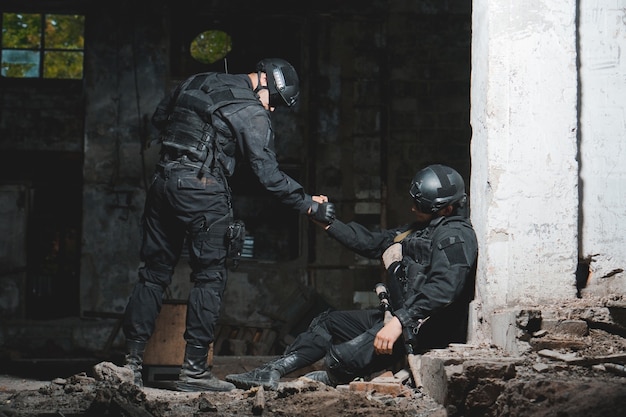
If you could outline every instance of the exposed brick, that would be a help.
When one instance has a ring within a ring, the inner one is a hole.
[[[375,392],[381,394],[390,395],[395,397],[405,395],[410,395],[410,390],[399,381],[393,382],[377,382],[373,381],[352,381],[349,385],[351,391],[368,392]]]
[[[388,370],[370,381],[354,381],[349,384],[349,389],[352,391],[369,392],[374,392],[381,394],[395,396],[411,396],[411,390],[402,383],[408,378],[408,372],[400,372],[395,375]]]

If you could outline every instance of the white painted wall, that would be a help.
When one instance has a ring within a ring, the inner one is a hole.
[[[473,129],[472,147],[471,216],[479,238],[479,257],[475,327],[489,326],[489,317],[493,311],[515,305],[535,306],[575,297],[575,272],[578,254],[577,84],[576,0],[530,0],[515,2],[500,0],[473,0],[473,11],[471,124]],[[478,334],[489,334],[489,329],[483,328]]]
[[[581,194],[582,210],[581,257],[593,256],[591,265],[592,273],[587,289],[582,292],[602,296],[626,294],[626,230],[626,22],[626,0],[599,1],[595,0],[581,0],[580,27],[580,54],[581,100],[580,119],[581,145]]]

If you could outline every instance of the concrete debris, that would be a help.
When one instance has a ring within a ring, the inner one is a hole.
[[[561,320],[543,319],[541,323],[541,329],[553,334],[563,334],[578,337],[583,337],[589,335],[589,327],[586,321],[580,320],[569,320],[567,319]]]
[[[580,357],[574,353],[561,353],[557,351],[547,349],[543,349],[538,352],[539,356],[545,357],[550,359],[559,360],[565,362],[575,360]]]
[[[604,355],[592,357],[582,357],[575,353],[562,353],[550,350],[540,350],[537,355],[544,357],[565,362],[570,365],[590,366],[592,365],[604,363],[621,363],[626,362],[626,353],[622,354]]]
[[[395,373],[385,372],[369,380],[358,380],[335,388],[301,376],[315,369],[309,369],[283,377],[277,391],[266,391],[258,388],[221,393],[184,393],[159,389],[155,384],[140,388],[132,384],[133,376],[130,370],[106,361],[93,367],[94,379],[84,374],[54,379],[47,385],[24,392],[12,381],[13,391],[4,390],[0,374],[0,399],[5,409],[0,408],[0,415],[20,411],[24,416],[33,417],[50,410],[66,415],[121,415],[141,417],[156,416],[180,417],[200,414],[281,416],[354,416],[357,409],[360,417],[399,416],[451,417],[515,415],[519,417],[559,415],[594,417],[614,417],[626,415],[626,339],[605,329],[617,329],[623,321],[615,312],[619,307],[610,307],[613,311],[589,308],[572,313],[572,309],[546,313],[529,308],[520,313],[514,309],[498,312],[494,323],[503,325],[493,330],[495,336],[490,345],[458,344],[408,357],[409,367]],[[217,356],[213,365],[218,377],[251,369],[266,362],[268,358]],[[612,326],[599,326],[600,317],[605,323],[615,319]],[[536,328],[539,317],[543,317],[542,328]]]
[[[536,371],[540,373],[549,371],[550,370],[550,366],[542,363],[537,363],[533,365],[533,369]]]
[[[198,410],[203,413],[213,412],[217,412],[218,411],[218,407],[209,399],[207,394],[206,393],[202,393],[198,398]]]
[[[605,363],[604,366],[606,370],[620,376],[626,376],[626,366],[618,364],[610,363]]]
[[[93,369],[96,379],[100,381],[107,381],[116,384],[120,384],[124,382],[131,383],[131,385],[134,381],[134,374],[132,370],[128,368],[124,367],[118,366],[110,362],[102,362],[95,365]]]

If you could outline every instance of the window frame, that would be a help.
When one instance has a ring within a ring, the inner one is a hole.
[[[34,82],[39,81],[73,83],[83,82],[85,77],[86,27],[87,17],[85,13],[81,11],[71,10],[50,10],[44,11],[25,8],[20,10],[15,9],[11,10],[0,10],[0,65],[2,62],[2,54],[6,51],[14,50],[17,51],[31,51],[38,54],[38,67],[36,76],[26,76],[16,77],[3,75],[0,71],[0,83],[9,81],[14,82]],[[19,48],[7,47],[2,46],[2,31],[5,14],[30,14],[39,15],[40,22],[39,35],[39,44],[37,48],[17,47]],[[83,18],[83,25],[82,29],[83,43],[82,48],[75,48],[71,49],[55,47],[46,47],[46,23],[49,16],[53,15],[79,16]],[[76,78],[52,77],[46,76],[46,61],[45,57],[47,52],[63,52],[80,54],[81,64],[81,76]]]

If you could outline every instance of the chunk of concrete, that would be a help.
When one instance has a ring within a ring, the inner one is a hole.
[[[463,369],[462,365],[450,365],[446,366],[446,358],[430,355],[427,353],[421,356],[420,367],[420,378],[421,384],[426,394],[440,404],[447,405],[449,378],[454,374],[462,374]]]
[[[134,374],[132,370],[128,368],[124,367],[118,366],[110,362],[105,361],[97,364],[93,366],[94,373],[97,380],[110,382],[116,384],[120,384],[125,382],[130,383],[134,383]]]
[[[541,329],[553,333],[564,334],[573,336],[582,337],[589,335],[589,328],[587,322],[580,320],[566,320],[544,319],[541,324]]]
[[[484,379],[488,378],[506,380],[514,378],[516,375],[516,371],[515,364],[516,360],[512,359],[496,359],[492,360],[470,360],[463,363],[463,371],[468,378],[473,380]]]
[[[528,341],[533,333],[539,330],[541,319],[541,312],[536,310],[512,309],[507,309],[492,313],[491,324],[492,340],[493,344],[501,348],[511,355],[518,356],[531,351]]]
[[[438,353],[428,352],[421,356],[420,367],[420,377],[424,392],[440,404],[453,409],[460,408],[470,392],[477,402],[488,402],[494,392],[498,392],[505,381],[516,377],[516,365],[521,359],[513,357],[503,357],[488,359],[467,359],[459,361],[459,356],[446,357]]]

